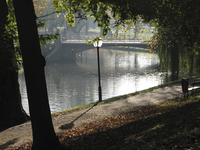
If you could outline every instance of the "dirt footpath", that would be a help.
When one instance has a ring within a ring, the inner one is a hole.
[[[183,95],[181,85],[179,84],[174,84],[169,86],[168,86],[144,93],[141,93],[137,95],[126,98],[128,99],[123,99],[104,104],[98,105],[80,110],[75,111],[60,115],[57,116],[52,118],[55,131],[57,132],[64,131],[59,128],[66,129],[64,130],[70,129],[74,127],[78,127],[84,124],[103,119],[109,116],[112,116],[120,114],[129,111],[133,110],[137,107],[149,105],[153,105],[176,97],[182,95]],[[0,150],[9,149],[9,148],[14,146],[18,146],[31,140],[32,140],[32,133],[30,121],[26,123],[22,124],[8,129],[1,132],[0,133]],[[200,82],[200,78],[195,78],[197,79],[190,80],[190,83],[199,80]]]

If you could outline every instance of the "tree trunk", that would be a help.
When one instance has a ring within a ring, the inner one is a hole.
[[[86,21],[85,26],[85,31],[86,35],[88,35],[89,25],[89,20],[87,19],[88,20],[84,20]]]
[[[116,32],[116,37],[118,41],[118,37],[119,27],[117,27]]]
[[[103,34],[103,30],[104,29],[100,28],[100,36],[104,35]]]
[[[194,52],[192,48],[190,48],[189,51],[189,73],[191,76],[194,72]]]
[[[51,114],[48,99],[47,90],[44,71],[45,61],[44,57],[42,57],[41,52],[38,35],[36,23],[36,18],[32,0],[13,0],[18,29],[20,45],[21,47],[25,77],[26,84],[28,97],[29,107],[31,119],[32,128],[33,136],[33,143],[32,150],[43,150],[47,149],[50,150],[61,149],[61,145],[59,141],[56,136],[52,123]]]
[[[135,28],[134,33],[135,31],[134,38],[132,39],[136,39],[139,33],[140,29],[140,24],[139,23],[141,22],[137,21],[135,23]]]
[[[27,121],[29,117],[28,116],[25,112],[22,107],[21,100],[21,96],[19,91],[18,74],[17,70],[18,70],[17,66],[13,60],[15,58],[15,54],[14,50],[13,41],[5,32],[5,28],[6,24],[8,24],[7,20],[8,10],[6,2],[6,0],[1,0],[0,3],[0,33],[0,39],[1,43],[0,50],[0,61],[1,59],[0,66],[1,69],[0,74],[0,119],[0,131],[1,131],[12,126],[17,125],[23,123]]]

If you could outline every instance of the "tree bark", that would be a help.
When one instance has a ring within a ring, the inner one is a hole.
[[[56,136],[52,123],[51,114],[48,99],[47,90],[44,71],[44,67],[45,61],[43,56],[42,58],[41,52],[38,35],[36,23],[36,18],[32,0],[13,0],[18,29],[20,45],[21,47],[25,77],[26,84],[28,97],[29,107],[31,119],[32,128],[33,136],[33,143],[32,150],[43,150],[47,149],[50,150],[61,149],[61,145],[59,141]]]
[[[18,76],[18,70],[16,62],[13,62],[13,59],[15,59],[15,54],[14,50],[13,41],[5,31],[5,27],[8,23],[7,18],[8,12],[8,8],[6,2],[6,0],[1,0],[0,3],[0,44],[1,42],[0,49],[0,61],[1,59],[0,66],[1,69],[0,74],[0,125],[0,131],[1,131],[10,127],[16,125],[23,123],[27,121],[29,117],[28,116],[25,112],[22,107],[21,101],[21,97],[19,89]]]

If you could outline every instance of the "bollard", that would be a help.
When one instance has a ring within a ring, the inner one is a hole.
[[[182,90],[184,94],[184,100],[185,98],[185,93],[187,93],[187,99],[188,97],[188,79],[186,78],[184,78],[181,80]]]

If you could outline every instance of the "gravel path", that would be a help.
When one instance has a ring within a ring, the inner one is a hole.
[[[168,86],[151,91],[152,92],[141,93],[137,95],[126,98],[128,99],[123,99],[104,104],[94,106],[89,108],[85,108],[83,109],[56,116],[52,118],[55,131],[57,132],[64,131],[59,128],[61,127],[65,129],[65,130],[69,129],[73,127],[78,127],[84,124],[86,124],[90,122],[100,120],[106,118],[106,117],[111,116],[117,115],[128,111],[133,110],[137,107],[149,105],[153,105],[176,97],[182,95],[183,95],[181,85],[179,84],[174,84],[169,86]],[[15,126],[1,132],[0,133],[0,150],[8,149],[11,147],[20,145],[31,140],[32,140],[32,133],[31,126],[30,122],[29,122],[16,126]],[[195,78],[197,79],[190,80],[190,83],[195,81],[193,80],[200,80],[200,78]]]

